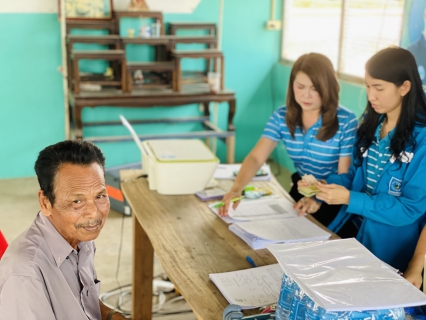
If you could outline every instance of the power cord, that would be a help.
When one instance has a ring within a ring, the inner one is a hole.
[[[123,213],[121,223],[121,231],[116,270],[115,275],[115,280],[118,287],[100,295],[99,299],[108,307],[115,310],[126,318],[131,318],[131,308],[124,306],[132,300],[130,298],[124,301],[127,296],[131,297],[131,284],[129,284],[122,286],[119,280],[119,274],[123,241],[124,229],[124,222],[125,216]],[[161,289],[152,293],[159,298],[158,304],[153,305],[152,312],[153,314],[166,315],[178,314],[192,312],[192,310],[182,310],[174,312],[165,312],[159,313],[159,311],[177,301],[183,300],[183,296],[178,296],[173,298],[168,301],[165,293],[173,291],[173,285],[167,285],[167,283],[162,283],[160,282],[168,280],[166,273],[161,273],[153,277],[155,278],[161,278],[161,280],[154,280],[155,287]],[[117,302],[115,306],[107,302],[107,300],[118,295]]]

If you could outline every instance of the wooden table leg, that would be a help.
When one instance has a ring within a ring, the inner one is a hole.
[[[80,92],[80,81],[79,66],[78,61],[79,63],[79,59],[75,59],[74,57],[73,61],[73,65],[74,87],[74,92],[77,94],[81,93]]]
[[[229,164],[233,164],[235,160],[235,136],[231,136],[226,138],[227,152],[227,163]]]
[[[221,59],[221,79],[220,77],[221,83],[221,90],[224,90],[225,86],[224,79],[225,75],[224,66],[225,62],[224,61],[224,56],[222,56]]]
[[[228,102],[229,107],[228,114],[228,126],[227,130],[230,131],[235,131],[235,128],[233,124],[233,120],[236,108],[236,102],[235,97],[234,99],[230,99]]]
[[[132,294],[132,320],[146,320],[152,318],[152,290],[153,274],[154,250],[150,241],[135,215],[136,214],[132,214],[134,238],[133,249],[133,271]]]
[[[82,118],[82,109],[84,107],[76,103],[74,105],[74,115],[75,123],[76,135],[76,139],[83,139]]]
[[[133,88],[133,79],[132,72],[133,71],[129,70],[128,69],[127,74],[126,91],[130,93],[132,92]]]
[[[121,60],[121,86],[122,92],[131,92],[129,91],[128,91],[126,82],[127,78],[127,66],[126,59],[122,59],[124,60]]]
[[[181,77],[182,77],[181,67],[180,58],[176,58],[176,83],[177,91],[180,92],[181,90],[181,85],[182,81]]]

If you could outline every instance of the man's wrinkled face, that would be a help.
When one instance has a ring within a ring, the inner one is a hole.
[[[58,231],[70,244],[75,250],[80,241],[90,241],[97,238],[106,220],[110,207],[109,199],[107,194],[103,170],[96,162],[86,166],[75,165],[66,163],[61,166],[54,180],[54,189],[55,201],[52,205],[41,189],[39,192],[39,198],[42,212],[52,223]]]

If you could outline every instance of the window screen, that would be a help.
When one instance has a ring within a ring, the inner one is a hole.
[[[341,74],[358,77],[364,77],[364,64],[374,53],[386,47],[399,44],[401,35],[404,1],[399,0],[284,0],[284,13],[282,59],[294,61],[303,54],[311,52],[317,52],[326,55],[332,62],[336,70]]]

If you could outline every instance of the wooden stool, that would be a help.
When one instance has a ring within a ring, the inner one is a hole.
[[[122,45],[121,43],[121,39],[119,35],[110,35],[88,36],[72,35],[68,35],[66,38],[67,61],[68,71],[68,81],[70,88],[72,83],[72,69],[71,54],[74,48],[75,43],[95,44],[104,45],[108,45],[109,49],[113,49],[117,50],[121,49]],[[115,74],[121,73],[117,64],[112,65]]]
[[[182,74],[181,65],[181,59],[186,58],[201,58],[209,60],[214,59],[215,60],[214,67],[214,71],[218,73],[218,65],[217,60],[220,59],[221,63],[221,90],[225,89],[224,88],[224,57],[222,52],[218,50],[212,49],[208,49],[204,50],[191,51],[183,50],[172,50],[171,52],[176,61],[176,75],[175,73],[176,81],[176,89],[180,92],[182,88],[181,79]]]
[[[132,92],[132,83],[133,79],[132,76],[132,72],[139,70],[143,72],[151,71],[160,72],[169,72],[172,74],[171,79],[171,86],[174,91],[176,90],[175,76],[176,68],[174,61],[158,61],[154,62],[131,62],[127,63],[127,84],[126,88],[127,92]]]
[[[126,91],[126,65],[125,50],[103,50],[97,51],[72,51],[71,55],[72,67],[72,75],[74,82],[74,91],[76,94],[80,93],[80,88],[79,86],[81,81],[80,80],[79,67],[78,62],[82,59],[99,60],[118,61],[121,65],[121,81],[114,80],[84,81],[84,83],[97,84],[104,85],[117,86],[121,86],[122,91]]]

